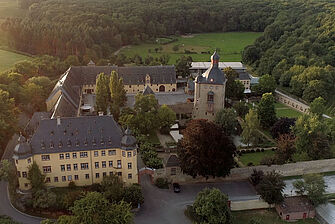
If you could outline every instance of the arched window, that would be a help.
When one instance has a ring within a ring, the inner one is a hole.
[[[210,91],[209,93],[208,91],[207,97],[207,101],[210,102],[214,102],[214,92]]]
[[[166,86],[163,85],[159,86],[159,92],[165,92],[165,87]]]

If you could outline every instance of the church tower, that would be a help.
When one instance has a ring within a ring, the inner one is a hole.
[[[206,119],[213,121],[217,112],[223,108],[224,108],[226,79],[224,72],[219,69],[219,60],[220,58],[216,51],[211,57],[211,65],[209,69],[204,73],[200,75],[200,74],[196,77],[195,82],[194,102],[193,115],[193,119],[201,118]]]

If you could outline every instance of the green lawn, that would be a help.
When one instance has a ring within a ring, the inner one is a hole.
[[[211,54],[205,53],[202,54],[201,52],[209,52],[211,53],[217,48],[221,57],[221,61],[241,61],[241,53],[245,46],[252,44],[262,33],[248,32],[228,32],[224,33],[212,33],[196,34],[189,36],[185,36],[177,37],[177,41],[168,44],[150,43],[152,44],[147,43],[143,44],[130,46],[122,49],[120,52],[128,56],[133,56],[137,54],[144,57],[150,54],[151,56],[156,57],[160,56],[162,54],[170,54],[170,59],[169,63],[174,64],[177,59],[182,55],[187,55],[183,52],[186,50],[197,53],[187,54],[193,58],[193,61],[209,61]],[[180,46],[178,51],[173,51],[173,47],[176,45]],[[161,52],[155,53],[155,48],[159,48],[160,47],[162,48]],[[159,38],[162,42],[166,42],[166,38]],[[148,52],[150,48],[151,53]]]
[[[17,62],[24,60],[29,60],[30,58],[30,57],[23,55],[15,53],[9,51],[1,50],[0,48],[0,72],[1,72],[10,68]]]
[[[251,219],[258,219],[260,224],[287,224],[288,222],[281,220],[274,209],[270,209],[272,210],[252,210],[246,211],[232,212],[232,213],[234,217],[234,224],[249,224]],[[318,224],[318,222],[314,219],[304,219],[306,220],[300,220],[293,223],[297,224]]]
[[[260,161],[266,156],[270,156],[274,155],[274,152],[271,150],[267,150],[263,152],[248,153],[244,153],[241,157],[240,155],[239,161],[243,163],[246,167],[248,163],[251,162],[254,164],[252,165],[260,165]]]
[[[275,108],[276,114],[278,118],[283,117],[296,118],[302,115],[302,113],[291,108],[281,103],[277,102],[276,104],[275,102]]]

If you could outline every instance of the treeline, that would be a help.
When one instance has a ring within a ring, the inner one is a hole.
[[[188,33],[228,31],[263,31],[265,27],[273,22],[279,9],[287,6],[272,2],[244,0],[237,1],[231,0],[218,1],[206,0],[192,0],[188,1],[168,0],[135,1],[131,0],[52,0],[20,0],[20,5],[25,8],[29,8],[27,15],[23,18],[8,18],[1,26],[3,30],[8,32],[10,37],[10,46],[18,50],[35,54],[47,54],[64,58],[71,54],[83,58],[86,63],[91,59],[96,61],[100,58],[108,58],[116,48],[129,44],[135,44],[145,41],[151,40],[156,37]]]
[[[283,88],[288,90],[295,95],[309,102],[320,96],[331,102],[335,89],[335,71],[333,66],[335,66],[335,27],[332,25],[335,21],[335,3],[319,0],[314,1],[295,1],[297,5],[279,13],[272,24],[266,27],[263,36],[257,39],[253,45],[246,47],[243,53],[243,61],[253,67],[255,72],[260,75],[268,74],[272,75]]]

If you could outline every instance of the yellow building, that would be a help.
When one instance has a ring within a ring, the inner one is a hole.
[[[31,139],[20,136],[17,146],[15,147],[13,159],[15,160],[19,182],[19,189],[23,190],[27,190],[31,187],[27,178],[28,172],[28,167],[35,161],[46,177],[46,185],[52,187],[66,187],[72,181],[78,186],[83,186],[101,182],[104,176],[114,174],[118,175],[127,184],[138,183],[137,156],[137,151],[136,140],[128,129],[123,133],[120,128],[114,120],[112,116],[88,116],[86,117],[81,117],[46,119],[41,120],[39,125]]]

